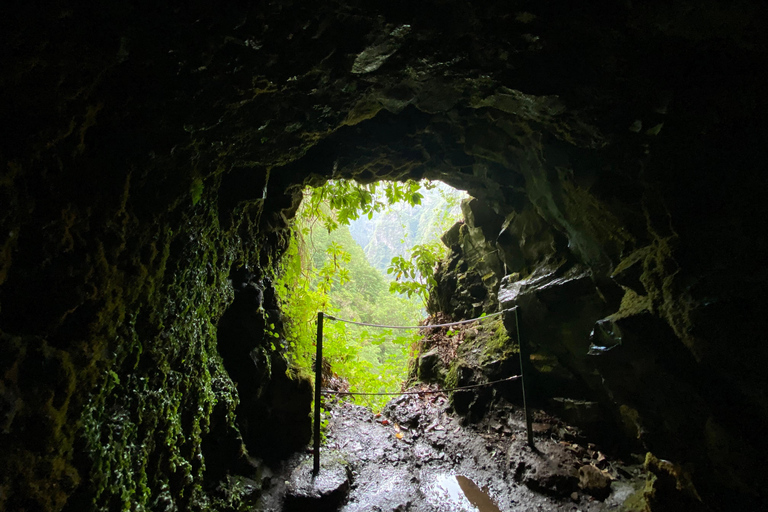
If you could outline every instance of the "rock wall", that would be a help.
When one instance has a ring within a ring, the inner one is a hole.
[[[765,6],[749,2],[593,3],[545,2],[328,2],[305,4],[282,0],[252,5],[149,5],[132,2],[90,8],[71,2],[3,6],[0,21],[0,89],[5,136],[0,141],[0,445],[0,510],[217,509],[241,507],[260,485],[237,476],[257,474],[250,456],[268,456],[262,437],[271,421],[295,418],[298,432],[277,441],[276,457],[306,440],[307,384],[285,376],[283,350],[268,331],[277,307],[269,284],[303,185],[331,178],[381,179],[432,178],[469,191],[477,200],[478,228],[499,251],[482,303],[503,277],[542,303],[554,331],[546,346],[559,354],[588,348],[588,330],[600,319],[603,333],[622,331],[622,345],[594,366],[610,384],[602,396],[627,405],[659,447],[675,445],[676,462],[696,464],[700,480],[757,500],[764,498],[759,429],[767,420],[764,320],[757,309],[767,277],[759,255],[764,254],[766,103],[759,78],[766,58]],[[556,288],[530,279],[553,274],[564,285],[573,274],[587,315],[576,318]],[[649,377],[653,388],[677,386],[664,402],[650,404],[641,390]],[[664,418],[683,401],[690,420]]]

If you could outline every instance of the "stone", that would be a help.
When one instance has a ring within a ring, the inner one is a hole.
[[[337,510],[349,492],[351,481],[351,472],[347,462],[338,451],[321,452],[320,463],[320,470],[317,476],[313,476],[313,458],[306,459],[293,471],[286,487],[285,512],[321,512]]]
[[[403,44],[403,39],[410,31],[410,25],[401,25],[393,30],[386,36],[382,37],[374,44],[367,48],[356,57],[352,67],[351,72],[355,74],[367,74],[375,71],[381,67]]]
[[[586,426],[598,424],[604,420],[604,414],[598,402],[593,401],[579,400],[562,397],[553,397],[552,401],[557,415],[568,423],[582,428]]]
[[[604,499],[610,494],[611,486],[611,477],[593,465],[584,465],[578,470],[579,478],[579,487],[584,491],[599,499]]]
[[[573,454],[567,451],[547,450],[537,455],[535,461],[525,466],[517,465],[514,478],[518,481],[521,477],[524,484],[532,490],[551,496],[562,498],[567,498],[574,492],[578,490],[579,481],[575,467],[576,462]]]
[[[442,235],[441,240],[446,247],[452,248],[458,244],[460,239],[459,235],[461,226],[463,225],[463,221],[459,221],[461,222],[457,222]]]
[[[427,352],[419,356],[418,363],[418,375],[420,380],[424,382],[431,382],[437,379],[440,366],[440,362],[439,351],[437,347],[434,347]]]
[[[589,355],[599,355],[621,345],[622,337],[621,328],[609,317],[596,322],[589,336],[590,342]]]

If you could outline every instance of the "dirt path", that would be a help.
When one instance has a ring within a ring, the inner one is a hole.
[[[374,415],[369,409],[341,401],[331,407],[327,438],[320,454],[345,459],[350,482],[347,496],[340,505],[317,502],[317,506],[303,502],[299,510],[341,510],[345,512],[380,511],[444,512],[472,511],[489,512],[504,511],[589,511],[620,510],[624,501],[646,481],[638,465],[630,466],[609,459],[594,446],[576,438],[571,428],[552,418],[540,417],[535,425],[537,452],[527,446],[522,411],[510,405],[501,406],[493,416],[476,425],[464,426],[459,418],[451,414],[447,398],[443,395],[403,395],[390,402],[381,415]],[[297,466],[311,467],[311,454],[302,454],[291,459],[272,478],[273,486],[261,499],[263,510],[283,510],[286,491],[291,495],[300,476]]]

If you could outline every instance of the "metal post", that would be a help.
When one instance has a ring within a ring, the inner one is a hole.
[[[520,325],[518,311],[519,306],[515,306],[515,319],[520,355],[520,366],[523,403],[526,424],[527,436],[527,443],[530,447],[535,449],[532,426],[532,412],[528,406],[528,393],[525,374],[525,370],[527,353],[525,352],[523,343],[520,334]]]
[[[314,455],[313,476],[318,476],[320,468],[320,434],[321,412],[321,394],[322,372],[322,351],[323,329],[323,312],[318,312],[317,323],[317,334],[316,349],[315,372],[314,416]]]

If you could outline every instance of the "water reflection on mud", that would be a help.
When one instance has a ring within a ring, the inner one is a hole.
[[[431,504],[441,510],[463,512],[501,512],[489,495],[475,484],[471,479],[461,475],[440,475],[432,482],[425,485],[424,492]]]

